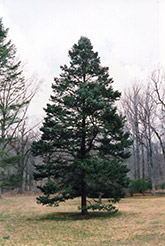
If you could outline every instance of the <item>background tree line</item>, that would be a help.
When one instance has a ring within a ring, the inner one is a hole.
[[[165,181],[165,74],[163,68],[159,67],[153,71],[146,81],[142,85],[139,81],[134,81],[131,87],[124,93],[121,101],[122,109],[126,117],[126,127],[130,132],[133,140],[132,155],[128,162],[129,167],[131,170],[130,174],[133,179],[146,178],[150,180],[152,184],[152,192],[155,193],[155,187],[159,185]]]
[[[34,126],[29,126],[28,121],[27,114],[29,106],[32,100],[38,89],[38,85],[36,83],[34,79],[26,79],[23,74],[23,68],[21,62],[17,59],[16,54],[16,48],[8,38],[8,29],[5,29],[2,23],[2,21],[0,18],[0,198],[1,196],[1,190],[5,188],[14,188],[19,187],[19,192],[23,192],[23,182],[25,185],[25,187],[29,186],[32,179],[32,164],[33,162],[31,157],[30,146],[33,138],[34,138],[32,129],[34,129]]]

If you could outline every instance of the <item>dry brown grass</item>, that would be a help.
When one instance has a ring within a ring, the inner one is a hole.
[[[128,198],[123,199],[118,206],[120,211],[117,214],[110,216],[104,213],[91,213],[85,217],[80,215],[80,214],[77,210],[79,203],[79,199],[70,200],[62,204],[58,208],[46,207],[37,204],[36,201],[35,196],[17,196],[13,197],[5,197],[0,200],[0,245],[10,246],[35,245],[41,246],[58,245],[74,245],[86,246],[90,245],[103,246],[109,246],[114,245],[118,246],[127,245],[143,246],[147,245],[152,246],[165,246],[165,197],[150,197]]]

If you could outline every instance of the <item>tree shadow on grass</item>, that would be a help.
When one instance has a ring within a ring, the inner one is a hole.
[[[38,221],[44,221],[48,220],[61,221],[70,221],[83,220],[98,219],[106,219],[115,217],[119,217],[121,214],[121,212],[118,212],[114,214],[112,214],[105,212],[90,212],[86,215],[82,215],[81,213],[71,212],[57,212],[53,213],[47,214],[43,216],[37,218]]]

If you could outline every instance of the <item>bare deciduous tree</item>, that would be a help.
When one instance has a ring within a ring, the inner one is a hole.
[[[157,106],[157,116],[156,114],[157,120],[157,127],[152,127],[152,129],[154,132],[160,144],[164,158],[165,159],[165,117],[165,73],[163,69],[164,68],[158,68],[152,72],[150,77],[149,78],[152,88],[150,95],[150,96]]]
[[[127,124],[129,124],[129,126],[128,127],[134,140],[134,178],[140,178],[140,143],[139,145],[140,139],[139,119],[139,97],[141,89],[141,87],[136,83],[135,83],[132,88],[125,92],[124,96],[122,100],[122,104],[124,111],[124,113],[127,117]]]
[[[165,113],[164,101],[165,95],[165,78],[164,73],[160,70],[153,71],[146,84],[141,85],[136,81],[131,88],[125,92],[122,101],[122,105],[127,121],[127,129],[129,129],[132,135],[134,142],[134,148],[132,149],[134,166],[131,167],[134,169],[134,178],[144,177],[143,178],[148,177],[152,183],[152,193],[155,194],[155,190],[156,180],[156,175],[163,175],[162,171],[161,160],[157,160],[154,155],[165,157],[165,124],[164,126]],[[157,149],[155,153],[155,146],[157,146]],[[161,180],[161,177],[158,178]]]

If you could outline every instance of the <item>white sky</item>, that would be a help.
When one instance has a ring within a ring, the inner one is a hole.
[[[114,87],[121,91],[129,85],[136,78],[142,81],[158,63],[165,66],[165,0],[0,0],[0,16],[3,20],[5,27],[9,27],[9,36],[12,40],[12,43],[16,45],[20,59],[27,64],[26,69],[30,73],[37,73],[38,79],[45,80],[41,87],[42,91],[37,98],[33,108],[36,115],[42,114],[42,109],[48,101],[51,93],[51,85],[54,77],[59,75],[60,71],[60,65],[68,64],[68,52],[81,36],[87,36],[92,42],[95,51],[98,51],[102,65],[110,67],[110,75],[114,80]]]

